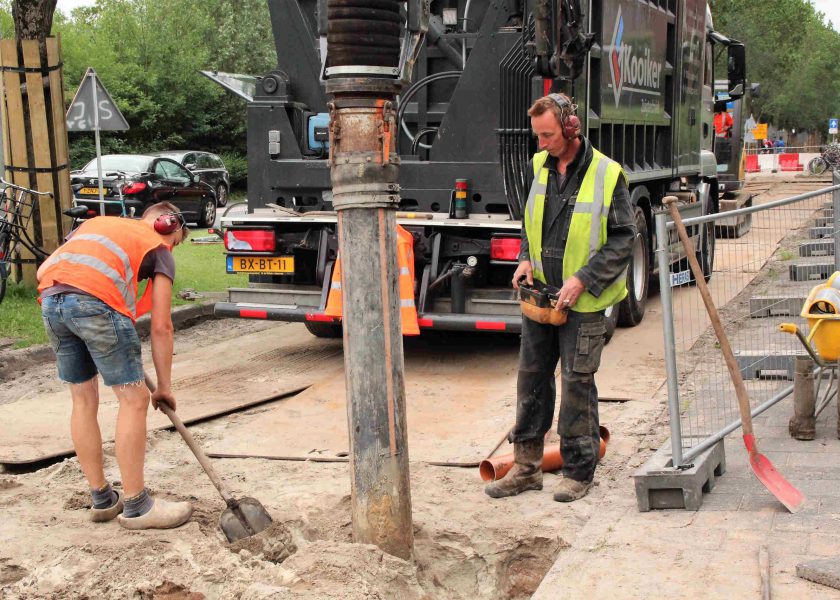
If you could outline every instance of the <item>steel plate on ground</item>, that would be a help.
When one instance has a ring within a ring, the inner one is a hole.
[[[515,415],[518,340],[516,336],[449,335],[442,337],[405,339],[405,365],[409,456],[412,461],[458,463],[477,463],[485,457],[512,423]],[[256,415],[241,415],[225,429],[222,440],[208,448],[209,455],[253,455],[302,459],[344,458],[348,450],[347,416],[344,375],[343,370],[327,376],[298,396],[272,404],[271,409]]]
[[[173,359],[173,388],[178,404],[178,413],[186,423],[244,408],[306,387],[343,365],[341,341],[313,338],[301,324],[282,324],[277,327],[226,341],[215,348],[201,348],[178,354]],[[69,390],[45,395],[25,394],[20,400],[0,406],[0,422],[7,423],[0,441],[0,464],[24,464],[74,454],[69,429],[71,406]],[[118,403],[112,391],[100,381],[99,421],[105,442],[113,439]],[[162,413],[149,409],[148,429],[158,429],[172,426]],[[155,375],[150,361],[146,366],[148,373]]]

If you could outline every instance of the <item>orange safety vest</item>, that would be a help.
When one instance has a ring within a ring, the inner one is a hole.
[[[152,280],[149,280],[142,298],[137,299],[138,275],[142,261],[147,253],[161,246],[168,247],[163,237],[156,233],[152,227],[142,221],[116,217],[96,217],[83,223],[74,233],[71,238],[56,250],[45,262],[45,268],[38,286],[39,292],[59,283],[77,288],[101,300],[115,310],[134,320],[151,309]]]
[[[418,317],[414,297],[414,285],[415,277],[413,247],[414,237],[401,226],[397,225],[398,238],[397,243],[401,316],[402,335],[419,335]],[[339,256],[335,263],[331,280],[331,287],[325,312],[327,316],[342,317],[342,278],[341,261]]]

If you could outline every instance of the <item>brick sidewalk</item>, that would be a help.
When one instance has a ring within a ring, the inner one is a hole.
[[[562,598],[607,597],[621,591],[621,598],[759,598],[758,550],[766,544],[770,556],[773,599],[840,599],[840,591],[797,578],[796,563],[815,558],[840,556],[840,441],[836,438],[837,406],[833,400],[820,416],[815,441],[803,442],[788,437],[787,423],[793,409],[790,396],[753,421],[760,449],[774,465],[807,496],[806,508],[793,516],[753,477],[739,431],[730,435],[725,442],[727,470],[697,512],[677,510],[638,512],[631,473],[611,489],[594,491],[603,494],[594,508],[593,517],[567,551],[562,553],[533,598],[539,600]]]

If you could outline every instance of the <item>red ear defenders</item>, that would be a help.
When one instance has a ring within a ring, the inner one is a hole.
[[[553,93],[548,95],[558,106],[561,110],[563,117],[561,124],[563,137],[568,140],[576,138],[580,133],[581,126],[579,118],[575,115],[575,107],[563,96],[557,93]]]
[[[156,232],[162,235],[167,235],[177,231],[185,226],[185,218],[179,213],[166,213],[157,217],[154,223],[154,228]]]

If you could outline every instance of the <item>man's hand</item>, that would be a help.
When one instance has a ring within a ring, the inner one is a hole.
[[[160,403],[165,403],[174,411],[177,409],[176,402],[174,395],[171,391],[165,391],[155,390],[151,396],[151,401],[154,409],[159,410]]]
[[[580,296],[585,290],[584,284],[575,275],[565,281],[558,295],[558,299],[555,310],[565,310],[574,306]]]
[[[519,281],[524,276],[528,285],[533,285],[533,272],[531,264],[529,260],[525,260],[520,262],[514,273],[512,283],[514,289],[519,290]]]

